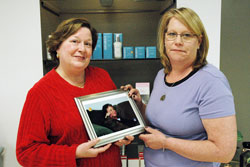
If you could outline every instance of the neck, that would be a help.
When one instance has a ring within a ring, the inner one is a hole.
[[[174,83],[178,81],[179,81],[187,76],[193,69],[193,67],[191,66],[187,67],[183,66],[181,67],[176,67],[172,68],[171,72],[166,76],[166,81],[169,83]]]
[[[63,69],[58,67],[56,70],[57,73],[65,80],[72,85],[78,87],[83,88],[85,83],[85,72],[84,70],[81,72],[76,73],[63,70]]]

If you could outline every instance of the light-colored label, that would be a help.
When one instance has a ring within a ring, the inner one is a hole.
[[[138,89],[141,95],[149,95],[150,93],[150,83],[148,82],[138,82],[134,85],[137,85],[135,86],[137,90]]]

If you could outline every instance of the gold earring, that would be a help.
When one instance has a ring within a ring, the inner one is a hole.
[[[59,54],[58,54],[56,56],[59,60]]]

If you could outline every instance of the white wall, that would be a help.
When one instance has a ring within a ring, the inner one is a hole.
[[[187,7],[192,9],[198,14],[204,25],[208,35],[209,41],[210,46],[209,47],[208,57],[207,58],[208,62],[214,65],[219,68],[220,64],[220,40],[221,20],[221,0],[208,0],[204,1],[198,0],[177,0],[177,7]]]
[[[23,1],[17,0],[7,0],[3,1],[1,0],[0,11],[0,18],[1,22],[0,31],[0,56],[1,60],[0,73],[1,78],[0,85],[0,145],[5,147],[4,162],[4,167],[14,167],[19,166],[16,159],[15,152],[16,138],[20,115],[27,92],[39,78],[41,78],[43,74],[42,69],[42,55],[41,42],[40,9],[38,0],[27,0]]]

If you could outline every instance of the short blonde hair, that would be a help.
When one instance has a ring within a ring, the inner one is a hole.
[[[167,31],[168,25],[170,21],[173,17],[177,19],[183,23],[186,27],[191,30],[191,32],[195,34],[199,37],[201,38],[201,43],[199,49],[197,50],[197,54],[196,59],[193,64],[193,68],[200,68],[208,63],[206,59],[208,51],[209,46],[209,42],[207,34],[202,22],[201,21],[198,15],[192,10],[188,8],[181,8],[175,9],[173,8],[166,12],[162,17],[159,24],[158,35],[158,47],[160,54],[161,62],[164,68],[166,69],[164,71],[167,75],[172,69],[171,64],[169,59],[166,53],[165,42],[165,34]]]

